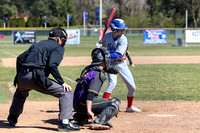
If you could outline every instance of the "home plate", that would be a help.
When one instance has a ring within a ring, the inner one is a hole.
[[[173,117],[177,115],[172,115],[160,114],[151,114],[147,116],[154,117]]]

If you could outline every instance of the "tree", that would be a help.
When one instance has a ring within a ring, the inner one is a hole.
[[[0,9],[1,15],[0,13],[0,18],[7,17],[8,18],[12,16],[13,16],[18,13],[16,5],[14,5],[14,2],[13,4],[11,0],[1,0],[0,3]]]
[[[188,10],[188,15],[189,25],[191,25],[191,23],[193,23],[193,27],[196,28],[197,28],[198,24],[198,23],[200,20],[200,1],[198,0],[186,0],[182,1],[178,0],[180,1],[180,4],[181,2],[183,6],[182,10],[183,8],[182,12],[185,12],[185,10]],[[192,20],[192,22],[191,21],[189,20]]]
[[[149,11],[150,17],[158,16],[161,20],[162,24],[163,24],[163,21],[167,19],[171,21],[170,22],[170,24],[174,23],[175,26],[173,27],[184,27],[185,23],[185,11],[188,10],[188,22],[189,26],[194,26],[192,27],[197,28],[199,20],[200,20],[200,1],[198,0],[160,0],[153,1],[151,0],[147,0],[147,4],[150,6]],[[158,22],[155,24],[158,25]],[[169,23],[165,23],[165,24],[169,24]],[[165,26],[167,26],[166,25],[162,25]],[[163,15],[163,19],[162,17]]]
[[[50,3],[49,0],[36,0],[36,2],[35,0],[30,8],[32,15],[36,17],[39,17],[41,22],[43,21],[41,21],[44,16],[47,16],[51,14],[52,12],[49,8]],[[42,26],[42,23],[40,23],[40,26]]]
[[[129,27],[185,27],[185,10],[188,10],[188,26],[197,28],[200,23],[200,0],[108,0],[102,0],[103,4],[102,5],[103,20],[106,20],[110,13],[111,8],[117,8],[113,19],[118,18],[124,19]],[[100,6],[100,2],[95,0],[41,0],[0,0],[0,19],[3,19],[3,17],[11,18],[16,17],[31,17],[37,21],[35,26],[44,26],[44,16],[46,16],[48,21],[47,26],[67,26],[67,14],[70,14],[72,16],[72,20],[70,20],[70,26],[79,24],[83,24],[83,12],[87,12],[89,17],[86,21],[87,24],[95,24],[95,17],[96,19],[95,9]],[[27,26],[32,24],[28,22]],[[39,25],[37,24],[39,20]]]
[[[11,3],[16,6],[17,10],[17,14],[15,14],[19,16],[17,17],[23,17],[23,13],[26,12],[25,9],[24,0],[11,0]]]
[[[160,0],[154,0],[156,1],[148,0],[147,1],[148,6],[149,4],[149,17],[151,18],[150,21],[151,27],[159,27],[163,26],[163,22],[162,19],[163,21],[163,16],[165,16],[166,12],[165,13],[163,5],[164,1]]]
[[[38,0],[34,0],[32,5],[30,7],[31,12],[34,17],[36,17],[40,18],[40,26],[44,26],[44,16],[46,16],[48,21],[48,26],[63,26],[67,25],[67,16],[68,12],[72,17],[72,20],[70,21],[70,25],[76,25],[77,23],[76,9],[74,5],[75,5],[73,0]],[[27,2],[25,3],[28,5],[31,3]]]
[[[26,23],[26,27],[33,27],[33,18],[32,17],[28,17],[28,19]]]
[[[63,4],[64,2],[64,5],[63,9],[65,10],[62,10],[62,13],[64,25],[67,25],[67,14],[69,13],[72,17],[72,18],[69,22],[69,24],[73,26],[78,24],[77,17],[78,19],[77,10],[75,5],[75,1],[73,0],[66,0],[68,1],[64,0]]]
[[[17,27],[25,27],[26,23],[25,25],[25,21],[23,17],[19,17],[17,20]]]
[[[82,26],[83,22],[83,12],[87,12],[88,14],[88,18],[86,23],[95,24],[95,15],[96,17],[95,10],[98,6],[99,8],[99,1],[93,0],[85,0],[83,1],[79,0],[75,0],[75,2],[77,13],[77,17],[79,24],[81,24]]]
[[[134,28],[148,28],[149,27],[149,23],[150,19],[147,15],[148,14],[142,13],[140,15],[136,15],[126,16],[124,20],[125,20],[127,27]]]

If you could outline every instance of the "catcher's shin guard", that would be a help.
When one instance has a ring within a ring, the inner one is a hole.
[[[101,113],[93,122],[93,123],[104,124],[109,125],[108,121],[114,116],[116,116],[116,118],[119,111],[120,104],[120,100],[116,98],[112,98],[108,100],[112,101],[111,102],[111,105],[105,108]],[[112,127],[111,124],[110,126]]]
[[[109,100],[112,104],[114,106],[117,108],[118,112],[120,111],[120,103],[121,103],[119,99],[114,97],[112,98],[109,99]]]

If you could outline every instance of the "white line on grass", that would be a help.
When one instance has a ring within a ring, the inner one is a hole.
[[[67,77],[63,76],[62,75],[63,78],[69,80],[71,82],[76,84],[77,82]],[[103,96],[102,95],[104,94],[100,92],[99,95]]]
[[[73,83],[75,83],[77,82],[67,77],[63,76],[62,77],[68,80]]]
[[[18,56],[7,51],[3,50],[0,49],[0,51],[4,52],[5,53],[14,57],[16,57]]]

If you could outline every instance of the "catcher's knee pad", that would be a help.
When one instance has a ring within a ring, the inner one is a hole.
[[[111,98],[108,100],[112,103],[110,104],[115,107],[118,111],[117,113],[118,113],[120,109],[120,105],[121,103],[119,99],[114,97],[112,98]]]
[[[105,108],[101,113],[94,121],[94,123],[106,124],[113,116],[116,116],[116,118],[119,111],[120,104],[120,100],[116,98],[112,98],[108,100],[111,102],[111,105]]]

